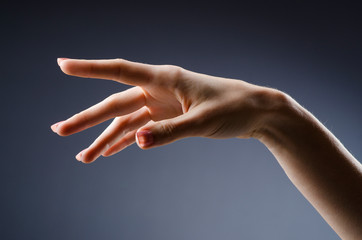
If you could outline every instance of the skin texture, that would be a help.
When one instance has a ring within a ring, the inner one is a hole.
[[[362,232],[362,166],[326,128],[311,114],[289,96],[274,89],[257,86],[243,81],[210,76],[189,71],[176,66],[166,65],[151,65],[132,62],[121,59],[107,60],[80,60],[60,58],[58,63],[62,71],[69,75],[90,78],[108,79],[133,86],[126,91],[114,94],[97,104],[61,122],[52,125],[51,129],[60,136],[67,136],[84,130],[112,118],[113,122],[106,129],[92,144],[77,155],[76,159],[84,163],[91,163],[101,156],[111,156],[137,141],[139,148],[146,149],[167,144],[182,138],[195,136],[213,138],[255,138],[262,142],[273,154],[293,183],[337,233],[342,239],[360,239]]]

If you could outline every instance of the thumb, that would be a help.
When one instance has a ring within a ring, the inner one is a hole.
[[[198,128],[194,117],[188,113],[183,114],[174,118],[160,121],[156,122],[150,122],[144,126],[139,129],[136,133],[136,141],[139,147],[143,149],[147,149],[158,146],[164,145],[186,137],[197,136],[198,134],[197,130]]]

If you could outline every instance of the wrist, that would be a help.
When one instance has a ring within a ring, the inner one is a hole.
[[[260,112],[260,122],[258,128],[254,131],[253,136],[255,138],[267,145],[284,144],[283,136],[291,134],[289,131],[294,131],[291,129],[299,128],[298,125],[304,125],[306,122],[307,114],[306,110],[302,107],[293,99],[285,93],[275,89],[267,88],[263,88],[260,94],[261,111]]]

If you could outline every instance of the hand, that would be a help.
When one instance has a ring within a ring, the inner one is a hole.
[[[141,149],[146,149],[170,143],[181,138],[196,136],[214,138],[227,138],[236,137],[245,138],[252,137],[263,124],[263,117],[270,106],[268,99],[277,92],[238,80],[225,79],[192,72],[175,66],[165,65],[151,65],[132,62],[120,59],[110,60],[85,60],[63,59],[59,58],[58,63],[63,72],[67,74],[82,77],[107,79],[134,86],[125,91],[111,95],[101,102],[79,113],[64,121],[51,125],[52,130],[62,136],[67,136],[84,130],[114,117],[113,121],[106,129],[89,147],[78,154],[76,158],[85,163],[91,163],[101,155],[108,156],[115,154],[136,141]]]
[[[344,239],[356,239],[362,235],[361,225],[362,177],[362,166],[326,128],[310,113],[289,96],[276,90],[257,86],[241,81],[215,77],[192,72],[175,66],[156,66],[120,60],[82,60],[58,59],[59,66],[66,74],[84,77],[108,79],[135,86],[123,92],[114,94],[88,109],[64,121],[51,126],[52,130],[63,137],[86,129],[109,119],[115,118],[109,127],[96,139],[92,145],[75,157],[86,164],[92,162],[101,155],[109,156],[120,151],[136,141],[141,148],[146,149],[170,143],[181,138],[195,136],[214,138],[229,138],[234,137],[245,138],[254,137],[261,141],[274,155],[292,182],[320,213],[336,232]]]

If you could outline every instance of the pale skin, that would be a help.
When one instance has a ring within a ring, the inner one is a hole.
[[[127,61],[122,59],[104,60],[82,60],[59,58],[58,63],[62,71],[69,75],[90,78],[106,79],[133,86],[126,91],[114,94],[97,104],[61,122],[52,125],[51,129],[60,136],[67,136],[84,130],[110,119],[114,119],[104,132],[87,148],[77,155],[76,159],[84,163],[91,163],[101,156],[111,156],[136,142],[140,148],[147,149],[167,144],[182,138],[197,136],[211,138],[256,138],[266,146],[275,157],[291,181],[342,239],[362,239],[362,166],[346,149],[333,134],[326,129],[315,117],[285,93],[269,88],[254,85],[243,81],[210,76],[189,71],[177,66],[167,65],[151,65]]]

